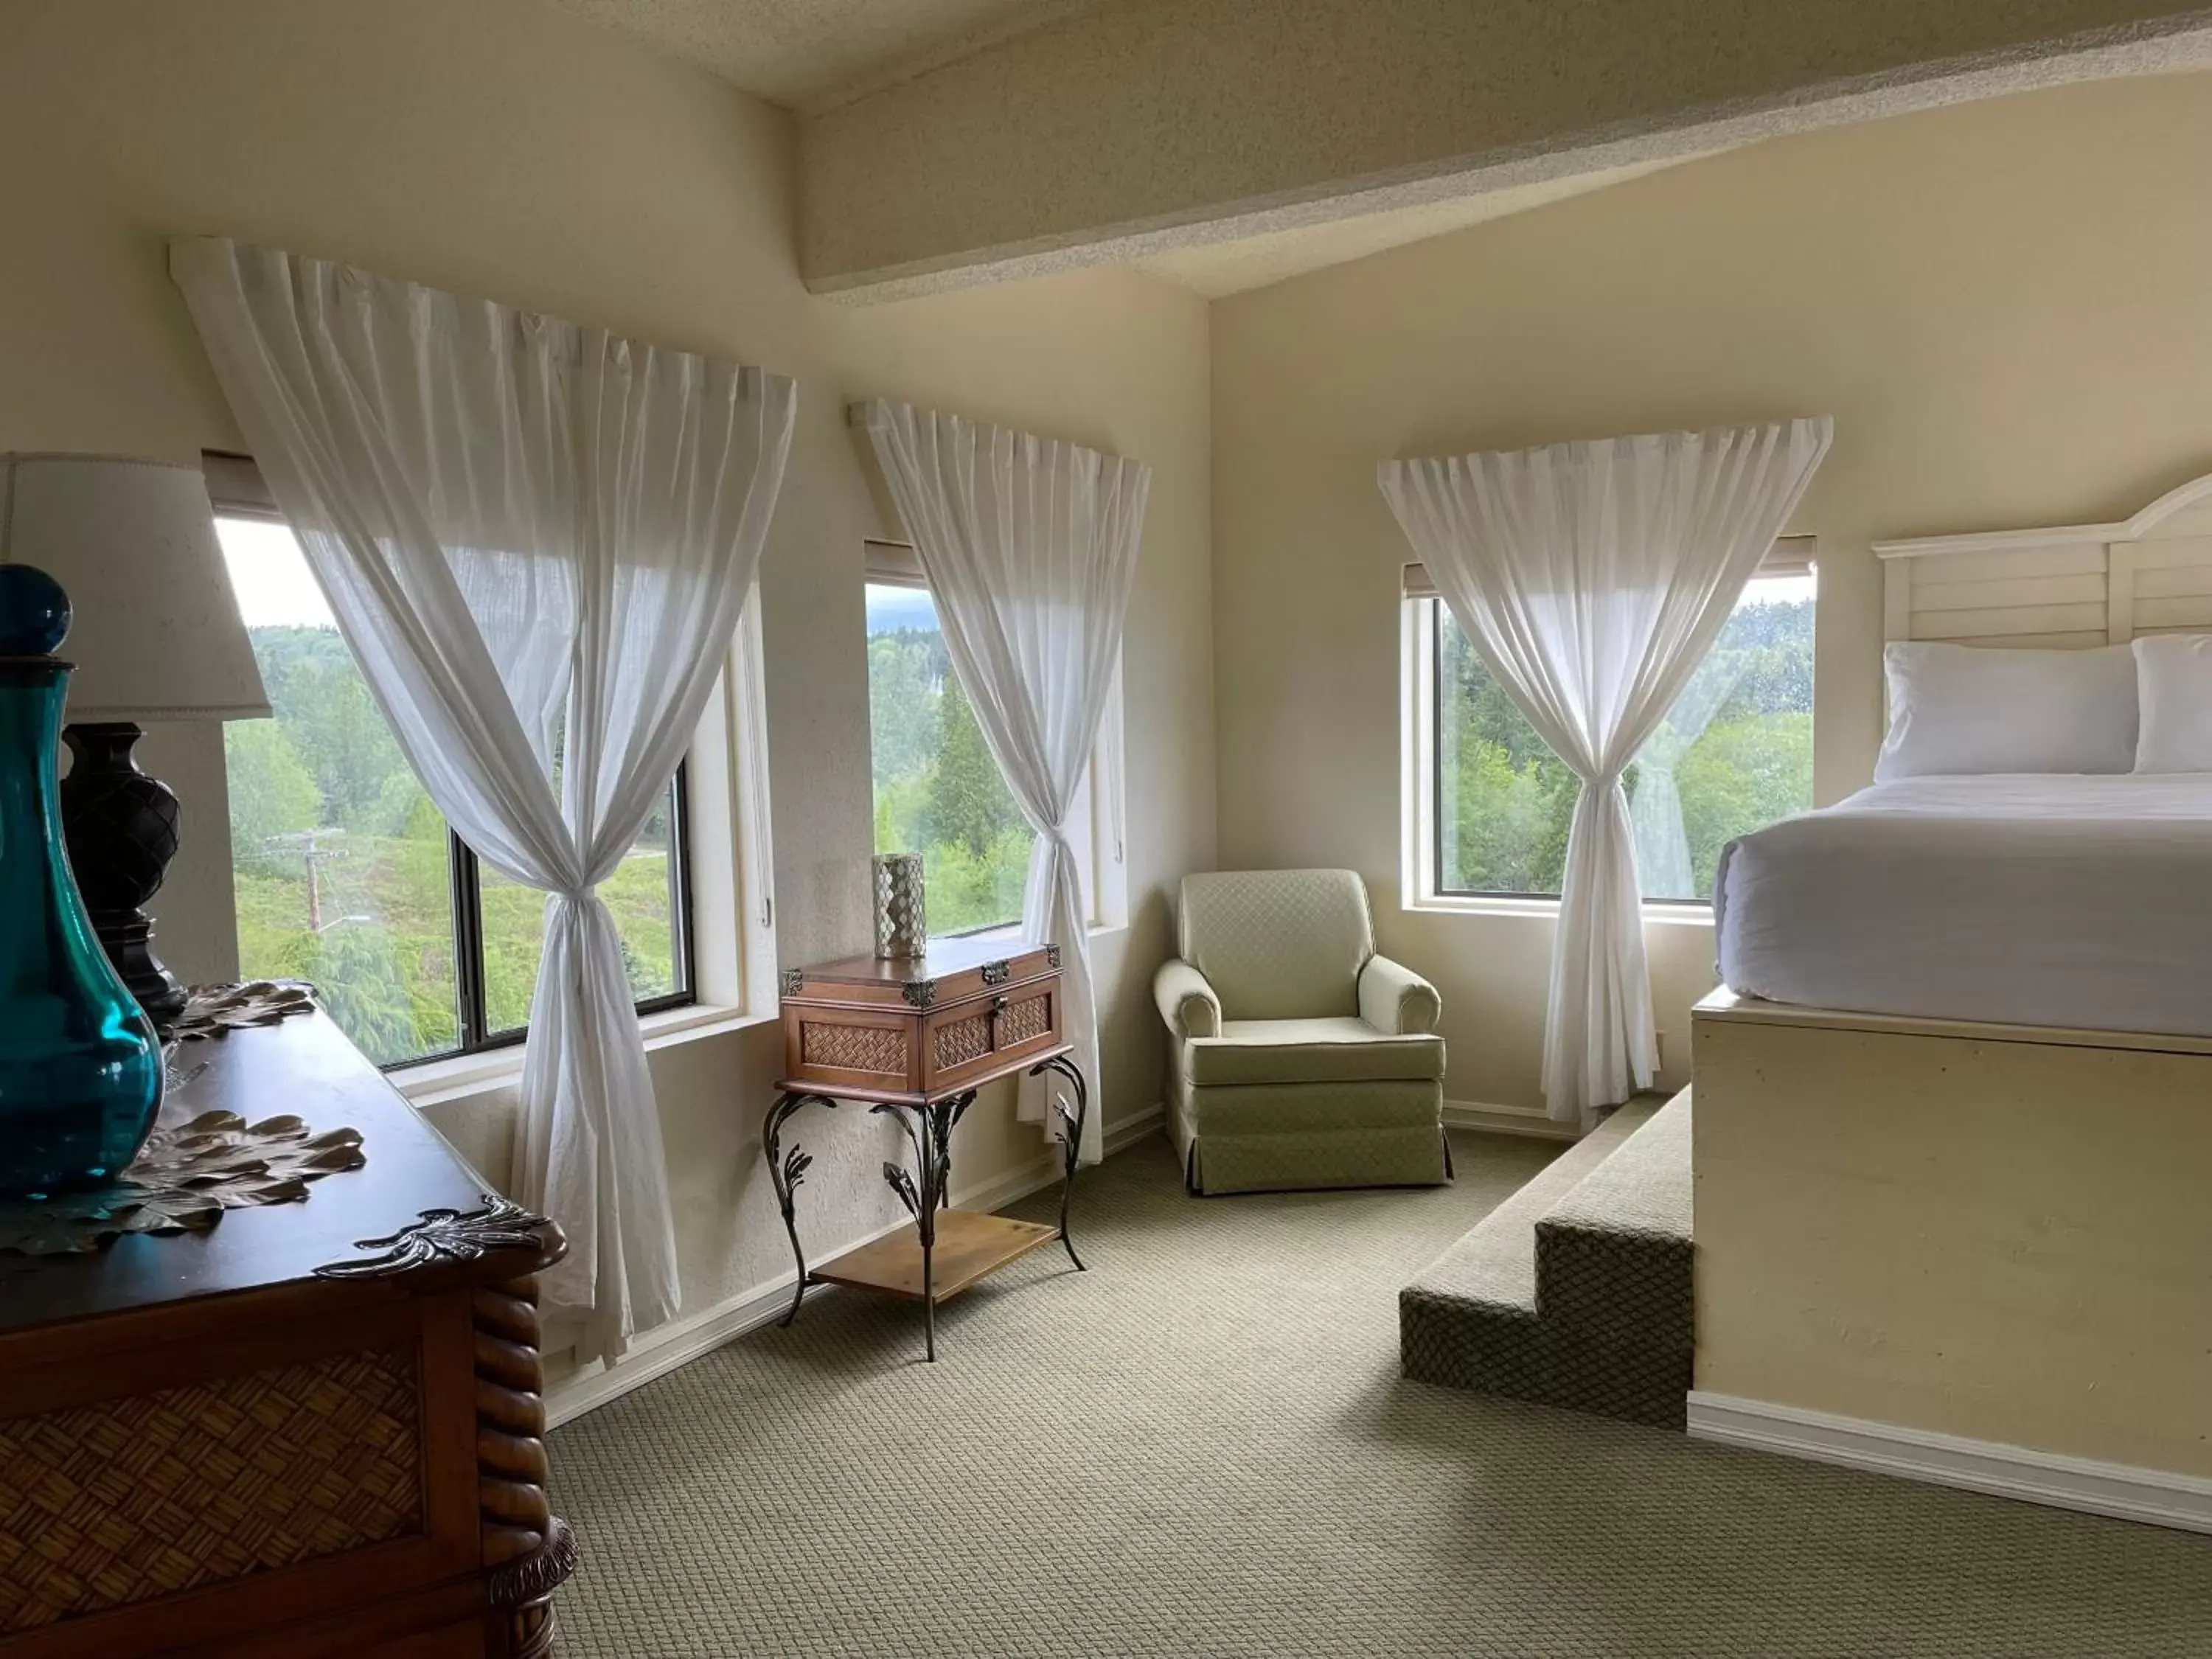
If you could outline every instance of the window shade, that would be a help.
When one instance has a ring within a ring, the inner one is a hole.
[[[203,451],[203,472],[211,504],[219,516],[281,518],[281,512],[257,464],[251,456],[225,452]]]
[[[1816,537],[1810,535],[1790,535],[1777,538],[1756,570],[1753,580],[1780,577],[1801,577],[1811,574],[1815,565]],[[1437,599],[1440,594],[1420,562],[1407,562],[1401,568],[1401,597],[1407,599]]]
[[[864,541],[866,574],[869,581],[914,586],[927,586],[927,579],[916,551],[911,544],[870,538]]]

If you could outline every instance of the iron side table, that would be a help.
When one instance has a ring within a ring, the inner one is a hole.
[[[1085,1268],[1067,1232],[1068,1206],[1087,1109],[1087,1085],[1062,1037],[1059,948],[1023,946],[1012,955],[994,955],[994,941],[937,943],[922,959],[858,957],[786,973],[781,984],[787,1072],[763,1126],[763,1151],[799,1273],[792,1304],[779,1324],[790,1325],[811,1285],[840,1283],[922,1303],[927,1359],[935,1360],[935,1306],[1003,1266],[1057,1240],[1079,1271]],[[915,1168],[886,1161],[883,1174],[915,1224],[810,1269],[796,1230],[795,1198],[812,1156],[781,1137],[789,1118],[809,1103],[832,1109],[848,1100],[895,1118],[909,1141]],[[984,1086],[1009,1077],[1048,1072],[1066,1079],[1075,1098],[1073,1110],[1055,1097],[1065,1162],[1060,1218],[1057,1227],[950,1207],[951,1133]]]

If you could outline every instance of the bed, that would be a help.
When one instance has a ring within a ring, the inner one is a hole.
[[[1688,1425],[1694,1436],[2212,1533],[2212,772],[2103,775],[1918,776],[1877,785],[1829,809],[1745,837],[1729,852],[1716,894],[1720,988],[1692,1017],[1698,1354]],[[2123,644],[2150,633],[2212,633],[2212,476],[2119,523],[1954,536],[1883,544],[1886,639],[2066,649]]]
[[[1721,981],[1738,994],[1816,1008],[2018,1024],[2212,1036],[2212,773],[2112,775],[2019,775],[1913,777],[1874,786],[1828,809],[1783,822],[1732,843],[1724,852],[1713,899]]]

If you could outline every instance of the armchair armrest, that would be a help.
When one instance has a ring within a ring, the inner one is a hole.
[[[1370,957],[1361,970],[1358,984],[1360,1013],[1364,1021],[1386,1035],[1423,1035],[1433,1033],[1441,1014],[1440,997],[1434,987],[1408,969],[1378,955]]]
[[[1188,963],[1176,957],[1164,963],[1154,976],[1155,1001],[1170,1030],[1180,1038],[1218,1036],[1223,1015],[1218,998],[1200,971]]]

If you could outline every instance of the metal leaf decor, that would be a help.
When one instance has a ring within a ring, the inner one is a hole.
[[[784,1162],[784,1178],[787,1190],[794,1189],[803,1183],[806,1174],[813,1161],[812,1155],[794,1146],[786,1155]]]
[[[294,1015],[313,1012],[316,1006],[312,988],[302,983],[264,981],[222,985],[191,987],[185,1007],[164,1034],[171,1043],[220,1037],[234,1029],[271,1024]]]
[[[125,1233],[167,1234],[208,1231],[227,1209],[302,1200],[309,1195],[307,1183],[334,1173],[362,1168],[366,1161],[360,1134],[349,1127],[316,1133],[297,1116],[281,1115],[249,1125],[235,1114],[211,1110],[182,1123],[158,1127],[130,1168],[112,1187],[35,1201],[0,1202],[0,1251],[34,1255],[89,1253]]]
[[[883,1176],[900,1199],[910,1214],[918,1217],[920,1213],[920,1199],[912,1177],[905,1169],[897,1164],[887,1161],[883,1165]]]
[[[440,1262],[472,1261],[495,1250],[512,1249],[544,1249],[545,1243],[538,1230],[546,1224],[544,1219],[500,1196],[482,1194],[483,1207],[468,1212],[438,1207],[422,1211],[418,1222],[388,1237],[357,1241],[356,1248],[379,1253],[361,1260],[326,1265],[316,1268],[317,1276],[341,1279],[368,1279],[398,1274]]]

